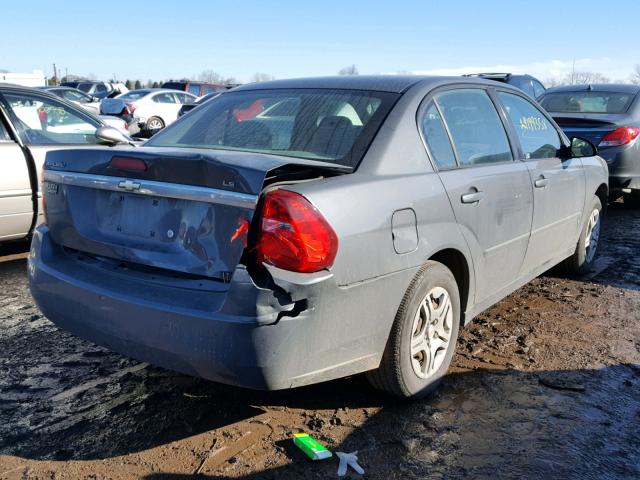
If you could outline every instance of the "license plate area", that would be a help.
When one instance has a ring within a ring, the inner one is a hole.
[[[154,242],[172,242],[176,237],[177,232],[180,227],[180,209],[178,204],[186,202],[182,200],[116,192],[105,192],[99,192],[104,201],[98,203],[104,206],[105,210],[97,213],[98,227],[102,233],[110,236],[143,239]]]

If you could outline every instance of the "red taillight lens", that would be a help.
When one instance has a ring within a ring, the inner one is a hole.
[[[123,157],[113,157],[109,163],[109,167],[123,170],[140,172],[147,170],[147,165],[143,160],[135,158]]]
[[[319,211],[305,198],[299,194],[284,190],[274,190],[265,194],[256,245],[257,260],[286,270],[307,273],[316,272],[330,267],[334,263],[338,248],[338,240],[337,235]]]
[[[603,137],[598,146],[601,147],[609,147],[626,145],[634,141],[640,134],[640,127],[630,126],[625,127],[621,127],[608,133]]]

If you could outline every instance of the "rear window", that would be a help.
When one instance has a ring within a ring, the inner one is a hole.
[[[76,87],[80,90],[86,93],[88,93],[91,89],[93,85],[94,84],[88,83],[81,83]]]
[[[184,90],[186,84],[182,82],[165,82],[162,86],[162,88],[175,89],[180,90]]]
[[[562,92],[545,94],[540,100],[540,104],[549,112],[570,113],[625,113],[633,95],[630,93],[581,91],[579,92]]]
[[[384,119],[399,95],[385,92],[325,89],[294,89],[290,90],[262,90],[229,92],[195,110],[187,116],[154,136],[146,145],[158,147],[190,147],[268,153],[316,160],[329,161],[355,167],[361,159]]]

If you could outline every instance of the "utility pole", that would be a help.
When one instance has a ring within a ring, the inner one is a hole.
[[[56,65],[54,62],[53,64],[54,78],[57,85],[58,81],[58,78]]]
[[[65,80],[68,81],[68,67],[65,67]]]

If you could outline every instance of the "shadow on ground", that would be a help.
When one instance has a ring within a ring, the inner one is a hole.
[[[640,365],[618,365],[605,368],[546,372],[521,372],[513,370],[478,370],[450,374],[435,397],[411,403],[394,400],[370,390],[362,376],[280,393],[262,393],[227,387],[186,377],[159,372],[150,376],[146,395],[109,413],[108,419],[81,422],[66,430],[30,432],[28,441],[18,448],[9,448],[12,454],[30,460],[56,458],[62,445],[69,449],[66,467],[72,469],[75,460],[106,459],[95,463],[95,473],[101,475],[112,459],[122,466],[122,460],[109,457],[129,454],[257,416],[271,428],[271,433],[256,439],[202,477],[259,479],[282,478],[330,478],[336,475],[337,461],[312,462],[288,444],[290,432],[305,429],[327,443],[333,451],[357,451],[368,478],[504,478],[640,478],[640,394]],[[339,417],[341,426],[349,423],[350,411],[378,407],[377,411],[361,424],[355,425],[345,437],[336,441],[331,420]],[[174,479],[191,478],[194,472],[208,472],[206,451],[199,468],[183,473],[150,473],[146,479]],[[271,467],[253,463],[252,459],[265,457],[264,449],[285,457],[284,465]],[[232,447],[236,439],[220,437],[216,447]],[[298,411],[317,411],[315,427],[311,428],[308,416]],[[96,435],[100,438],[99,446],[88,440]],[[5,441],[0,451],[6,451],[9,444]],[[43,408],[50,399],[42,398]]]

